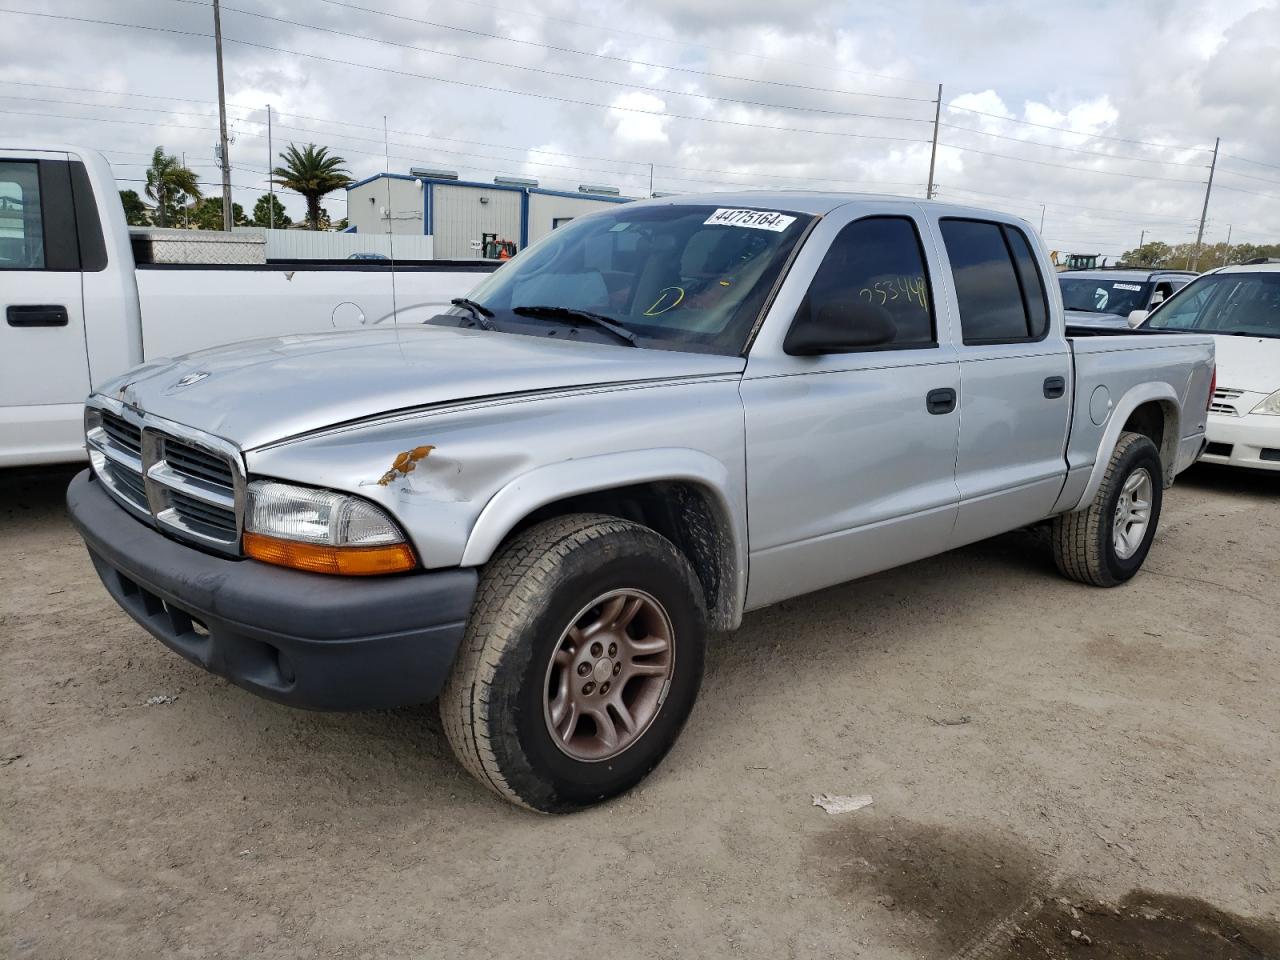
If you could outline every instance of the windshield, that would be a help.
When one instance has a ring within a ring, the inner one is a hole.
[[[1280,338],[1280,272],[1215,274],[1201,277],[1184,288],[1152,314],[1145,326],[1154,329],[1200,331],[1208,333],[1253,335],[1261,337]]]
[[[506,332],[564,336],[628,345],[600,325],[570,314],[579,310],[602,317],[633,334],[638,346],[735,355],[743,351],[761,309],[812,216],[791,212],[718,208],[713,206],[672,204],[657,206],[618,205],[615,209],[581,218],[553,231],[482,282],[470,295],[471,302],[492,314],[480,324],[465,306],[428,322],[487,325]],[[533,306],[563,308],[557,311],[531,310]]]
[[[1078,278],[1059,278],[1065,310],[1071,310],[1127,316],[1131,311],[1145,308],[1149,299],[1151,283],[1120,280],[1093,280]]]

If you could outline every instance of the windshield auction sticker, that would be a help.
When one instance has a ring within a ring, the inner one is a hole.
[[[719,208],[704,221],[704,225],[721,225],[743,227],[783,233],[797,218],[777,212],[742,209],[733,209]]]

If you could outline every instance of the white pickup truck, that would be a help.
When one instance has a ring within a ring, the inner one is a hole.
[[[129,372],[89,397],[84,426],[92,464],[70,484],[67,506],[108,592],[143,627],[181,655],[263,697],[315,709],[367,709],[439,699],[446,733],[465,767],[496,794],[539,811],[563,811],[598,801],[638,783],[672,745],[695,701],[708,631],[736,629],[744,612],[1044,520],[1062,573],[1095,586],[1118,586],[1138,573],[1156,534],[1164,488],[1202,453],[1214,365],[1210,336],[1069,331],[1048,253],[1027,223],[997,212],[909,200],[813,193],[750,193],[641,201],[579,218],[520,253],[444,314],[410,325],[235,344]]]
[[[444,303],[466,292],[493,264],[405,265],[379,261],[269,263],[258,265],[135,264],[129,231],[108,162],[99,153],[74,147],[30,149],[0,146],[0,310],[6,315],[0,329],[0,467],[85,459],[82,416],[84,398],[99,384],[142,362],[238,340],[392,322],[402,312]]]

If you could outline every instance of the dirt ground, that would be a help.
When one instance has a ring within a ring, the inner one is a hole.
[[[0,955],[20,958],[263,957],[650,957],[1087,958],[1280,958],[1280,478],[1197,468],[1168,493],[1160,535],[1145,570],[1130,586],[1103,592],[1059,579],[1037,534],[1021,532],[751,615],[738,636],[714,644],[699,705],[679,744],[656,774],[632,794],[571,818],[542,818],[505,805],[470,781],[452,761],[433,708],[357,715],[312,715],[261,701],[189,665],[138,629],[106,596],[61,508],[67,472],[0,475]],[[873,795],[871,807],[833,817],[811,803],[818,793]]]

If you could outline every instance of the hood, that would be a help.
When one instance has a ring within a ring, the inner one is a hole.
[[[1280,339],[1245,336],[1214,336],[1216,350],[1217,382],[1220,387],[1267,394],[1280,390]]]
[[[1115,314],[1090,312],[1091,311],[1064,310],[1065,322],[1070,325],[1079,326],[1127,327],[1127,317]]]
[[[333,425],[400,410],[496,396],[597,385],[741,373],[746,362],[738,357],[675,352],[555,338],[417,324],[384,330],[359,330],[248,341],[147,364],[104,384],[97,392],[123,400],[146,412],[220,436],[248,449]]]

